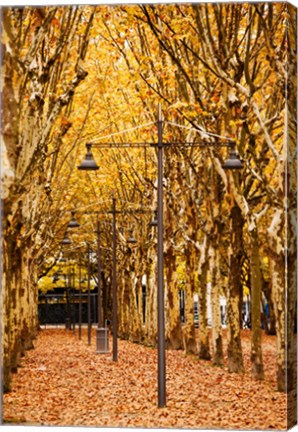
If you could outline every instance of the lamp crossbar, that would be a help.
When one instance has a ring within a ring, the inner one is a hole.
[[[104,149],[111,148],[144,148],[157,147],[161,144],[156,143],[144,142],[130,143],[132,142],[116,143],[111,142],[101,143],[93,143],[91,142],[87,144],[93,145],[92,148]],[[199,147],[203,148],[214,147],[230,147],[232,143],[231,140],[223,143],[217,142],[205,142],[199,141],[201,142],[163,142],[162,145],[164,147]]]

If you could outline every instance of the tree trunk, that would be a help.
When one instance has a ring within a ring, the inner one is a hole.
[[[287,255],[287,264],[290,264],[285,274],[285,263],[284,233],[285,227],[285,216],[282,209],[276,209],[271,225],[268,231],[270,238],[270,242],[272,257],[272,291],[276,323],[277,355],[277,390],[283,392],[288,392],[294,387],[295,365],[295,347],[294,328],[296,296],[296,283],[295,264],[292,263],[293,255],[290,261]],[[289,224],[288,228],[293,229]],[[286,288],[289,290],[286,295]]]
[[[166,298],[166,312],[167,316],[166,323],[166,329],[165,340],[166,348],[171,349],[182,349],[182,338],[180,318],[179,290],[177,281],[178,277],[176,269],[177,263],[176,256],[173,254],[171,248],[165,255],[165,260],[166,282],[165,286]]]
[[[183,327],[182,338],[183,336],[183,347],[186,353],[197,354],[198,350],[195,334],[194,319],[194,301],[195,279],[195,251],[193,247],[189,244],[189,249],[185,251],[186,263],[185,261],[186,266],[185,273],[186,280],[185,287],[185,324]]]
[[[3,10],[2,29],[5,34],[2,61],[3,85],[2,110],[4,114],[2,133],[6,169],[3,208],[5,213],[3,235],[2,314],[2,325],[4,389],[9,389],[10,371],[16,370],[23,351],[31,347],[37,330],[38,297],[34,259],[39,255],[43,255],[42,249],[45,245],[44,237],[51,237],[51,230],[45,221],[50,209],[51,201],[45,190],[47,182],[45,166],[51,160],[54,128],[60,124],[62,111],[72,102],[74,93],[77,87],[87,74],[83,68],[90,28],[94,12],[87,13],[84,21],[74,8],[44,8],[45,14],[40,15],[38,8],[23,8],[21,16],[13,7]],[[72,22],[72,26],[62,26],[60,37],[53,37],[53,22],[56,12],[61,22]],[[71,51],[71,47],[75,47],[76,56],[73,56],[71,62],[65,61]],[[55,131],[61,138],[68,128],[61,128],[60,132]],[[82,37],[82,43],[77,44],[77,33]],[[24,36],[15,43],[18,34]],[[33,17],[37,25],[31,25]],[[74,32],[68,32],[73,25]],[[85,27],[84,33],[78,31]]]
[[[119,302],[118,309],[118,328],[119,336],[124,339],[128,339],[130,330],[130,303],[131,289],[129,277],[129,272],[125,264],[122,268],[121,277],[119,283],[121,279],[121,284],[118,288],[118,298]]]
[[[240,210],[237,206],[233,206],[231,213],[231,234],[230,259],[229,280],[227,304],[228,337],[228,372],[243,373],[244,371],[241,342],[239,313],[239,293],[242,288],[240,285],[241,272],[242,252],[243,248],[242,239],[242,231],[243,221]]]
[[[138,342],[142,342],[144,341],[144,337],[143,316],[143,293],[142,280],[143,272],[139,272],[137,278],[135,287],[136,297],[136,309],[137,329],[138,329],[137,334],[137,340]]]
[[[140,277],[136,282],[135,272],[132,270],[130,277],[130,322],[131,322],[129,335],[129,339],[134,342],[138,342],[138,343],[142,342],[142,321],[140,311],[141,303],[142,299],[141,295],[142,289],[140,281]]]
[[[251,343],[251,352],[252,374],[253,378],[260,380],[264,380],[264,372],[262,356],[261,337],[261,293],[262,281],[260,263],[258,239],[258,235],[256,226],[249,232],[250,240],[250,261],[251,283],[251,318],[252,322]]]
[[[209,346],[209,338],[207,318],[207,278],[208,262],[207,258],[208,254],[206,236],[205,239],[199,263],[199,359],[210,360],[211,358]]]
[[[212,318],[212,332],[213,354],[213,364],[219,366],[223,366],[223,352],[222,329],[220,307],[220,265],[219,252],[211,244],[210,249],[210,263],[211,285],[211,296]]]
[[[272,296],[272,277],[271,272],[272,270],[270,265],[269,268],[269,280],[268,282],[263,279],[262,284],[264,293],[266,297],[268,303],[269,315],[269,322],[267,322],[266,334],[270,335],[276,335],[276,325],[275,321],[274,304]]]
[[[281,252],[280,256],[276,256],[272,264],[273,294],[276,322],[277,353],[277,385],[278,391],[287,392],[287,372],[291,372],[287,366],[287,353],[286,330],[286,316],[285,307],[286,303],[285,290],[285,276],[284,272],[285,268],[285,261],[284,256]]]
[[[297,424],[297,336],[297,328],[295,328],[297,324],[297,89],[297,12],[296,8],[289,4],[287,8],[288,39],[289,43],[289,55],[287,63],[288,87],[287,95],[286,120],[287,123],[285,129],[287,148],[286,174],[288,175],[287,181],[288,209],[286,213],[286,238],[287,242],[286,267],[287,300],[286,307],[287,319],[286,317],[287,333],[288,368],[287,375],[287,427],[290,428]]]
[[[34,265],[30,264],[30,260],[26,248],[20,249],[15,240],[15,236],[6,235],[4,243],[3,260],[3,267],[2,282],[5,283],[5,290],[2,290],[2,338],[3,360],[3,388],[4,392],[9,391],[10,387],[11,372],[17,372],[21,357],[24,353],[24,351],[33,347],[33,340],[36,336],[38,328],[37,301],[38,297],[37,295],[36,274]]]
[[[108,306],[111,302],[111,298],[110,291],[111,291],[110,286],[111,285],[107,283],[106,271],[102,272],[102,282],[103,286],[102,295],[103,317],[103,322],[105,325],[105,320],[111,319],[109,312],[112,309]],[[111,281],[111,272],[109,271],[110,276],[109,278]]]
[[[146,259],[147,265],[145,271],[147,283],[146,286],[146,294],[145,333],[146,341],[148,345],[152,346],[156,346],[157,342],[157,254],[155,253],[152,260],[150,253],[152,254],[152,250],[149,250],[147,260]]]

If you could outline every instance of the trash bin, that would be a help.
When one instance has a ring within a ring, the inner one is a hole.
[[[71,322],[70,318],[66,318],[65,321],[65,327],[67,330],[71,330]]]
[[[107,328],[97,328],[96,331],[96,353],[109,353],[109,329]]]

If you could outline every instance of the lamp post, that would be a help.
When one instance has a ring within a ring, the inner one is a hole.
[[[117,336],[118,328],[117,305],[117,280],[116,276],[117,266],[116,250],[117,246],[116,229],[116,199],[117,198],[113,197],[113,204],[112,208],[113,220],[113,276],[112,281],[113,291],[113,318],[112,322],[113,330],[113,361],[118,361],[118,349]]]
[[[82,288],[81,283],[82,285],[81,275],[81,255],[79,252],[79,340],[81,340],[82,334]]]
[[[70,330],[71,328],[70,306],[69,291],[69,287],[68,287],[66,282],[67,278],[66,274],[64,275],[65,279],[65,286],[66,306],[66,314],[65,323],[66,329]],[[70,245],[71,244],[71,240],[69,239],[67,235],[67,231],[65,231],[64,237],[61,241],[60,244],[64,246],[66,245]],[[65,258],[63,253],[61,260],[63,262],[65,262]],[[68,279],[68,283],[70,286],[70,276]]]
[[[88,271],[88,281],[87,302],[87,306],[88,326],[88,345],[91,345],[91,307],[90,288],[90,282],[91,272],[90,265],[91,265],[90,261],[90,257],[91,249],[90,251],[90,246],[88,243],[88,255],[87,259]]]
[[[230,151],[229,159],[222,165],[223,169],[228,170],[242,169],[243,167],[243,165],[239,158],[237,157],[235,147],[236,147],[236,143],[232,141],[229,143]]]
[[[72,215],[71,219],[68,224],[67,227],[70,228],[75,228],[80,227],[80,225],[75,219],[75,212],[73,211],[71,213]]]
[[[72,280],[73,289],[72,298],[72,320],[73,332],[75,332],[75,300],[75,268],[74,266],[71,273],[70,271],[70,275],[69,277],[71,281],[71,276],[73,277]],[[71,215],[72,215],[71,219],[66,227],[71,229],[75,228],[80,227],[80,225],[75,219],[75,212],[71,210]],[[66,233],[65,232],[65,236],[63,240],[62,239],[62,244],[70,244],[71,242],[68,238]]]
[[[109,349],[108,345],[108,329],[102,326],[102,312],[101,289],[101,273],[100,242],[100,222],[98,218],[97,223],[97,228],[96,232],[97,236],[97,254],[98,288],[98,305],[97,309],[98,321],[96,332],[97,332],[97,349],[96,353],[107,353]],[[90,246],[88,243],[88,290],[87,299],[88,313],[87,311],[88,319],[88,343],[90,346],[91,334],[91,304],[90,281],[91,276],[90,261]],[[87,164],[82,163],[83,167],[78,167],[83,170],[95,170],[96,165],[89,147],[86,156]],[[76,212],[72,211],[72,216],[67,226],[69,228],[73,228],[80,227],[80,224],[76,221],[74,216]],[[80,276],[80,303],[81,305],[81,274]],[[81,307],[80,305],[79,313],[81,318]],[[67,235],[62,241],[68,240]],[[79,330],[79,336],[81,336],[81,330]],[[90,213],[101,213],[99,212],[87,212]],[[94,314],[95,316],[95,309]]]
[[[97,224],[97,248],[98,274],[98,328],[102,328],[102,314],[101,289],[101,265],[100,246],[100,223],[98,219]]]
[[[157,213],[158,221],[157,227],[158,231],[158,297],[157,303],[158,311],[158,390],[158,406],[163,408],[166,404],[166,381],[165,336],[164,302],[164,266],[163,243],[163,154],[162,131],[163,126],[161,109],[161,105],[159,103],[158,116],[158,192],[157,190],[158,198],[158,209]]]
[[[130,233],[130,235],[127,241],[128,243],[133,244],[137,243],[137,241],[134,237],[133,235],[133,231],[131,228]]]
[[[68,238],[67,233],[66,231],[64,237],[60,243],[63,245],[67,245],[71,244],[71,240]]]
[[[67,274],[64,275],[65,281],[66,293],[65,291],[66,299],[66,320],[65,318],[66,324],[66,328],[67,330],[71,330],[71,313],[70,294],[70,288],[71,284],[70,273],[70,269],[69,271],[68,269]]]
[[[107,327],[103,327],[102,320],[102,309],[101,286],[101,262],[100,239],[100,223],[98,219],[97,224],[97,250],[98,272],[98,325],[96,330],[97,334],[96,341],[96,352],[104,354],[109,352],[109,335]]]
[[[75,265],[72,270],[72,317],[73,323],[72,321],[73,327],[73,332],[75,333],[76,320],[75,307],[76,304],[75,299]]]
[[[99,168],[94,159],[91,150],[92,146],[101,148],[142,147],[157,147],[158,159],[158,185],[157,189],[158,199],[157,217],[158,239],[158,288],[157,293],[158,315],[158,407],[162,407],[166,406],[166,373],[165,350],[165,330],[164,307],[164,265],[163,242],[163,146],[170,146],[187,144],[192,147],[213,146],[209,142],[207,145],[201,142],[197,143],[163,143],[162,135],[163,127],[161,104],[158,105],[158,118],[157,122],[158,134],[158,143],[123,143],[119,144],[111,143],[106,143],[94,144],[90,143],[86,144],[87,152],[85,158],[78,168],[82,170],[97,170]],[[230,141],[222,145],[230,147],[230,157],[223,166],[224,169],[240,169],[243,167],[241,162],[236,155],[235,146],[235,142]],[[113,307],[117,297],[114,294],[114,288],[116,294],[116,281],[114,281],[117,275],[113,272]],[[115,251],[115,247],[113,247],[113,267],[116,268]],[[117,342],[113,340],[113,358],[114,356],[114,342],[115,344],[115,357],[117,354]],[[116,242],[115,235],[115,230],[114,228],[113,242],[114,246]],[[152,221],[151,225],[156,227],[156,221]],[[115,329],[113,321],[113,336]],[[115,204],[113,199],[113,210]]]

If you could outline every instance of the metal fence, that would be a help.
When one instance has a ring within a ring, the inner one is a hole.
[[[38,300],[38,312],[39,322],[41,325],[48,324],[79,323],[80,297],[81,299],[81,308],[82,312],[81,317],[81,323],[88,323],[88,293],[82,293],[81,296],[77,293],[66,293],[62,294],[51,293],[45,294],[40,294]],[[90,309],[91,323],[96,323],[98,319],[97,314],[98,314],[97,307],[97,293],[90,293]]]

